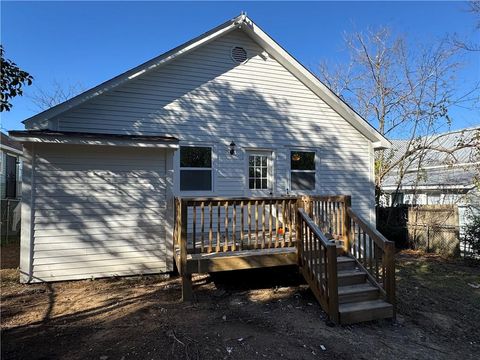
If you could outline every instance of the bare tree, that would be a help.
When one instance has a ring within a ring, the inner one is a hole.
[[[48,89],[44,88],[36,87],[28,97],[34,103],[37,108],[36,110],[45,110],[66,101],[84,91],[84,87],[81,83],[77,83],[65,85],[56,80],[53,80],[51,85]]]
[[[474,30],[474,34],[477,39],[477,41],[470,41],[458,38],[458,36],[453,36],[453,43],[458,47],[465,50],[470,51],[480,51],[480,43],[478,42],[478,33],[480,30],[480,0],[475,0],[473,1],[469,1],[467,11],[471,13],[475,17],[476,21],[476,25]]]
[[[383,180],[394,171],[398,175],[398,188],[407,170],[413,166],[421,169],[426,152],[430,150],[440,151],[453,156],[455,150],[442,147],[441,132],[449,128],[452,122],[450,111],[454,106],[475,107],[478,101],[478,86],[462,94],[457,93],[456,73],[462,65],[458,56],[459,48],[446,41],[441,41],[427,45],[416,44],[413,51],[408,47],[405,39],[400,36],[392,36],[391,31],[385,27],[375,31],[345,35],[345,44],[350,57],[349,63],[331,67],[325,62],[320,65],[320,77],[335,92],[349,103],[382,134],[390,138],[400,138],[408,140],[405,152],[402,156],[397,156],[389,150],[377,151],[375,163],[375,183],[377,191],[377,203],[379,202]],[[456,148],[480,146],[480,135],[466,140],[460,140]]]

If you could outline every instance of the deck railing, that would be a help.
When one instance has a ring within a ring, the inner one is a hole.
[[[343,240],[346,234],[345,227],[344,228],[346,208],[351,205],[349,196],[340,195],[336,196],[310,196],[304,198],[305,208],[309,215],[314,221],[316,225],[320,227],[321,231],[328,236],[336,240]]]
[[[386,300],[395,305],[395,282],[394,243],[389,241],[374,228],[359,217],[351,208],[351,196],[309,196],[303,197],[236,198],[175,198],[175,218],[174,235],[175,255],[180,261],[179,271],[182,272],[189,254],[232,252],[247,250],[296,247],[299,235],[302,242],[298,248],[299,261],[314,261],[309,256],[315,254],[327,260],[315,264],[316,274],[311,275],[319,277],[326,275],[320,281],[323,285],[317,289],[318,293],[327,299],[326,306],[334,306],[336,294],[329,288],[333,281],[325,281],[334,270],[328,267],[337,262],[333,258],[335,245],[331,243],[329,239],[341,240],[346,253],[354,257],[360,267],[366,270],[369,280],[379,286]],[[318,228],[313,230],[313,224]]]
[[[338,322],[338,308],[339,310],[338,295],[337,258],[336,245],[327,238],[313,220],[308,215],[304,209],[298,208],[297,239],[297,243],[298,261],[300,268],[312,291],[324,310],[325,310],[333,322]]]
[[[345,222],[348,235],[348,253],[356,259],[359,266],[365,270],[370,281],[379,286],[381,292],[387,301],[393,305],[395,310],[395,246],[394,242],[387,240],[382,234],[365,222],[349,207],[347,209]]]
[[[178,231],[183,226],[186,242],[185,247],[188,254],[219,252],[231,252],[254,249],[264,249],[295,246],[295,231],[297,198],[290,197],[274,198],[268,198],[176,198],[175,203],[177,223],[175,227]],[[175,238],[181,241],[181,237],[176,234]],[[182,214],[183,220],[177,215]]]

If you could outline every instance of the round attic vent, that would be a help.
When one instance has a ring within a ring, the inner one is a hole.
[[[236,46],[232,48],[231,53],[232,60],[237,63],[244,63],[247,59],[247,52],[244,48],[239,46]]]

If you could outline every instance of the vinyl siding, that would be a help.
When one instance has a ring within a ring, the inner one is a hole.
[[[354,208],[368,221],[373,222],[374,210],[373,153],[371,143],[344,119],[273,58],[265,55],[264,51],[243,32],[236,30],[168,64],[93,99],[53,120],[61,130],[149,134],[161,134],[178,137],[182,144],[208,144],[214,146],[214,191],[208,195],[229,196],[247,196],[245,172],[246,148],[271,148],[275,156],[274,192],[278,195],[284,195],[289,188],[289,153],[292,148],[308,148],[316,151],[319,159],[317,166],[317,189],[311,193],[330,194],[352,194]],[[231,60],[230,51],[233,46],[242,46],[247,49],[249,58],[245,64],[238,65]],[[231,157],[228,152],[228,144],[233,140],[237,145],[237,154]],[[174,161],[176,191],[178,195],[178,155]],[[201,195],[195,192],[182,195]]]
[[[31,152],[32,158],[27,166],[29,182],[32,187],[31,205],[34,210],[29,214],[32,244],[31,253],[31,269],[22,268],[22,273],[33,273],[32,281],[47,281],[162,272],[171,270],[171,246],[167,244],[166,193],[166,155],[164,150],[132,148],[115,148],[98,146],[42,145],[37,144]],[[30,254],[22,252],[22,258]],[[22,233],[22,244],[26,243]]]

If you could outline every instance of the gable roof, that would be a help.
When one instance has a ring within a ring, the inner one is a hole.
[[[173,49],[92,88],[62,103],[29,118],[22,122],[26,123],[36,121],[46,121],[97,96],[109,91],[130,80],[142,75],[194,50],[201,46],[214,40],[236,29],[241,29],[262,47],[306,86],[330,106],[363,135],[373,143],[374,148],[387,148],[391,146],[390,142],[324,84],[313,74],[262,30],[246,15],[242,14],[183,44]]]

